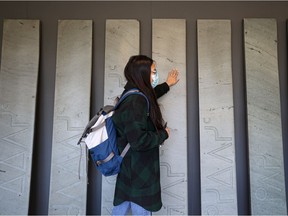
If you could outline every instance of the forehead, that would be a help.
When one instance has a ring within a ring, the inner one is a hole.
[[[156,67],[156,63],[154,61],[152,65],[151,64],[151,69],[155,69]]]

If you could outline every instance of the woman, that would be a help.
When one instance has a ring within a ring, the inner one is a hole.
[[[161,197],[160,176],[159,147],[169,136],[169,129],[165,126],[160,109],[158,104],[157,99],[169,91],[170,87],[178,82],[178,70],[172,70],[169,74],[166,82],[160,85],[156,86],[158,82],[158,75],[155,63],[150,57],[139,55],[130,58],[124,70],[124,73],[127,80],[123,94],[133,88],[139,89],[149,99],[150,107],[150,112],[148,117],[147,112],[147,103],[144,97],[140,95],[131,95],[124,100],[114,114],[112,118],[117,132],[117,140],[120,153],[129,142],[130,148],[123,160],[120,172],[117,177],[114,200],[114,207],[112,213],[114,215],[124,215],[131,209],[133,215],[151,215],[151,212],[160,210],[162,206]]]

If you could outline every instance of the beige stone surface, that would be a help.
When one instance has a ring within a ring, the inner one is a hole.
[[[0,211],[2,215],[12,214],[10,215],[28,214],[31,173],[33,146],[36,98],[38,73],[39,67],[39,56],[40,40],[39,20],[16,20],[5,19],[3,28],[2,54],[0,76],[0,171]]]
[[[199,105],[200,111],[199,115],[200,135],[201,180],[201,205],[203,214],[224,215],[237,215],[237,193],[236,182],[235,159],[234,113],[232,74],[231,37],[231,20],[197,20],[198,51],[199,85]]]
[[[280,102],[279,78],[277,49],[277,23],[275,19],[244,19],[245,60],[247,95],[248,135],[250,171],[251,210],[253,215],[287,215],[285,189],[283,154],[283,147],[281,117]]]
[[[86,151],[85,145],[78,146],[77,143],[90,117],[90,100],[91,80],[92,58],[92,20],[58,20],[58,27],[57,50],[54,108],[53,137],[52,150],[51,175],[49,203],[49,214],[56,215],[85,215],[86,213],[87,164]]]

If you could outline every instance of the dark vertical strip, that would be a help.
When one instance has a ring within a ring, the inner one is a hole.
[[[198,66],[197,59],[198,55],[197,44],[197,37],[196,20],[187,20],[187,116],[188,150],[188,162],[187,160],[188,166],[188,215],[201,215],[201,187],[200,164],[200,153],[199,120],[199,101],[198,78]]]
[[[93,164],[91,159],[89,159],[88,170],[88,180],[87,195],[87,199],[86,214],[89,215],[101,215],[101,196],[102,180],[101,173],[97,172],[94,164]]]
[[[91,97],[91,111],[90,109],[91,118],[96,114],[103,105],[104,97],[104,79],[105,45],[105,19],[98,19],[94,21],[93,31],[92,64],[92,74]],[[101,215],[102,179],[101,173],[96,170],[95,166],[89,158],[88,171],[87,199],[86,211],[87,215]]]
[[[38,80],[37,101],[36,108],[37,108],[35,125],[34,148],[33,156],[32,177],[30,195],[29,215],[35,214],[40,215],[47,215],[48,212],[50,181],[51,155],[52,141],[52,134],[53,116],[55,69],[56,62],[54,57],[56,53],[57,22],[53,19],[49,22],[42,23],[40,42],[40,68]]]
[[[280,89],[281,111],[282,120],[283,142],[284,165],[285,176],[286,194],[286,205],[288,208],[288,132],[288,78],[288,25],[288,20],[286,20],[286,24],[284,20],[280,22],[278,22],[278,53],[279,69]],[[286,31],[285,29],[286,26]]]
[[[232,20],[232,60],[233,82],[234,87],[233,90],[234,105],[235,133],[235,140],[236,162],[237,191],[238,209],[238,215],[251,215],[250,204],[250,195],[249,166],[247,129],[247,120],[246,101],[245,94],[246,96],[245,86],[246,86],[245,82],[244,59],[243,26],[241,20],[236,20],[233,22]]]

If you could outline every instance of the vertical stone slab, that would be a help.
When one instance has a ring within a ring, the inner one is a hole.
[[[120,95],[124,89],[124,85],[126,84],[126,80],[124,76],[124,68],[130,57],[130,56],[139,54],[140,46],[140,31],[139,22],[136,20],[106,20],[106,31],[105,58],[105,72],[104,95],[104,104],[113,104],[116,97]],[[116,176],[106,177],[102,176],[102,208],[101,215],[111,215],[111,211],[113,206],[113,202],[116,179]]]
[[[8,20],[4,20],[3,31],[2,54],[0,77],[0,172],[0,210],[1,214],[22,215],[28,213],[31,173],[33,142],[34,133],[35,111],[38,72],[39,68],[39,38],[40,34],[39,27],[40,24],[39,20]]]
[[[282,129],[281,124],[279,77],[277,54],[277,23],[275,19],[244,19],[245,64],[246,72],[248,132],[250,173],[251,201],[251,210],[253,215],[286,215],[287,213],[285,190],[283,152]]]
[[[167,126],[171,128],[171,134],[169,138],[161,148],[160,153],[161,178],[162,196],[163,206],[161,210],[154,214],[161,215],[188,215],[187,188],[187,127],[186,82],[186,20],[182,19],[153,19],[152,24],[152,54],[153,58],[156,62],[156,67],[159,72],[160,79],[160,83],[165,82],[169,71],[173,68],[177,68],[180,72],[180,80],[177,85],[173,86],[168,94],[164,95],[159,101],[163,115],[164,120],[168,122]]]
[[[86,149],[84,144],[78,146],[77,143],[89,119],[90,106],[91,69],[92,69],[92,20],[60,20],[58,24],[58,34],[57,51],[56,74],[54,110],[53,136],[52,151],[51,178],[49,205],[49,214],[66,215],[86,215],[86,210],[87,166]]]
[[[234,115],[233,97],[232,74],[231,43],[231,20],[197,20],[198,51],[199,85],[199,101],[200,111],[199,115],[200,131],[201,184],[201,201],[202,213],[206,215],[237,215],[237,193],[236,182],[235,159]]]

